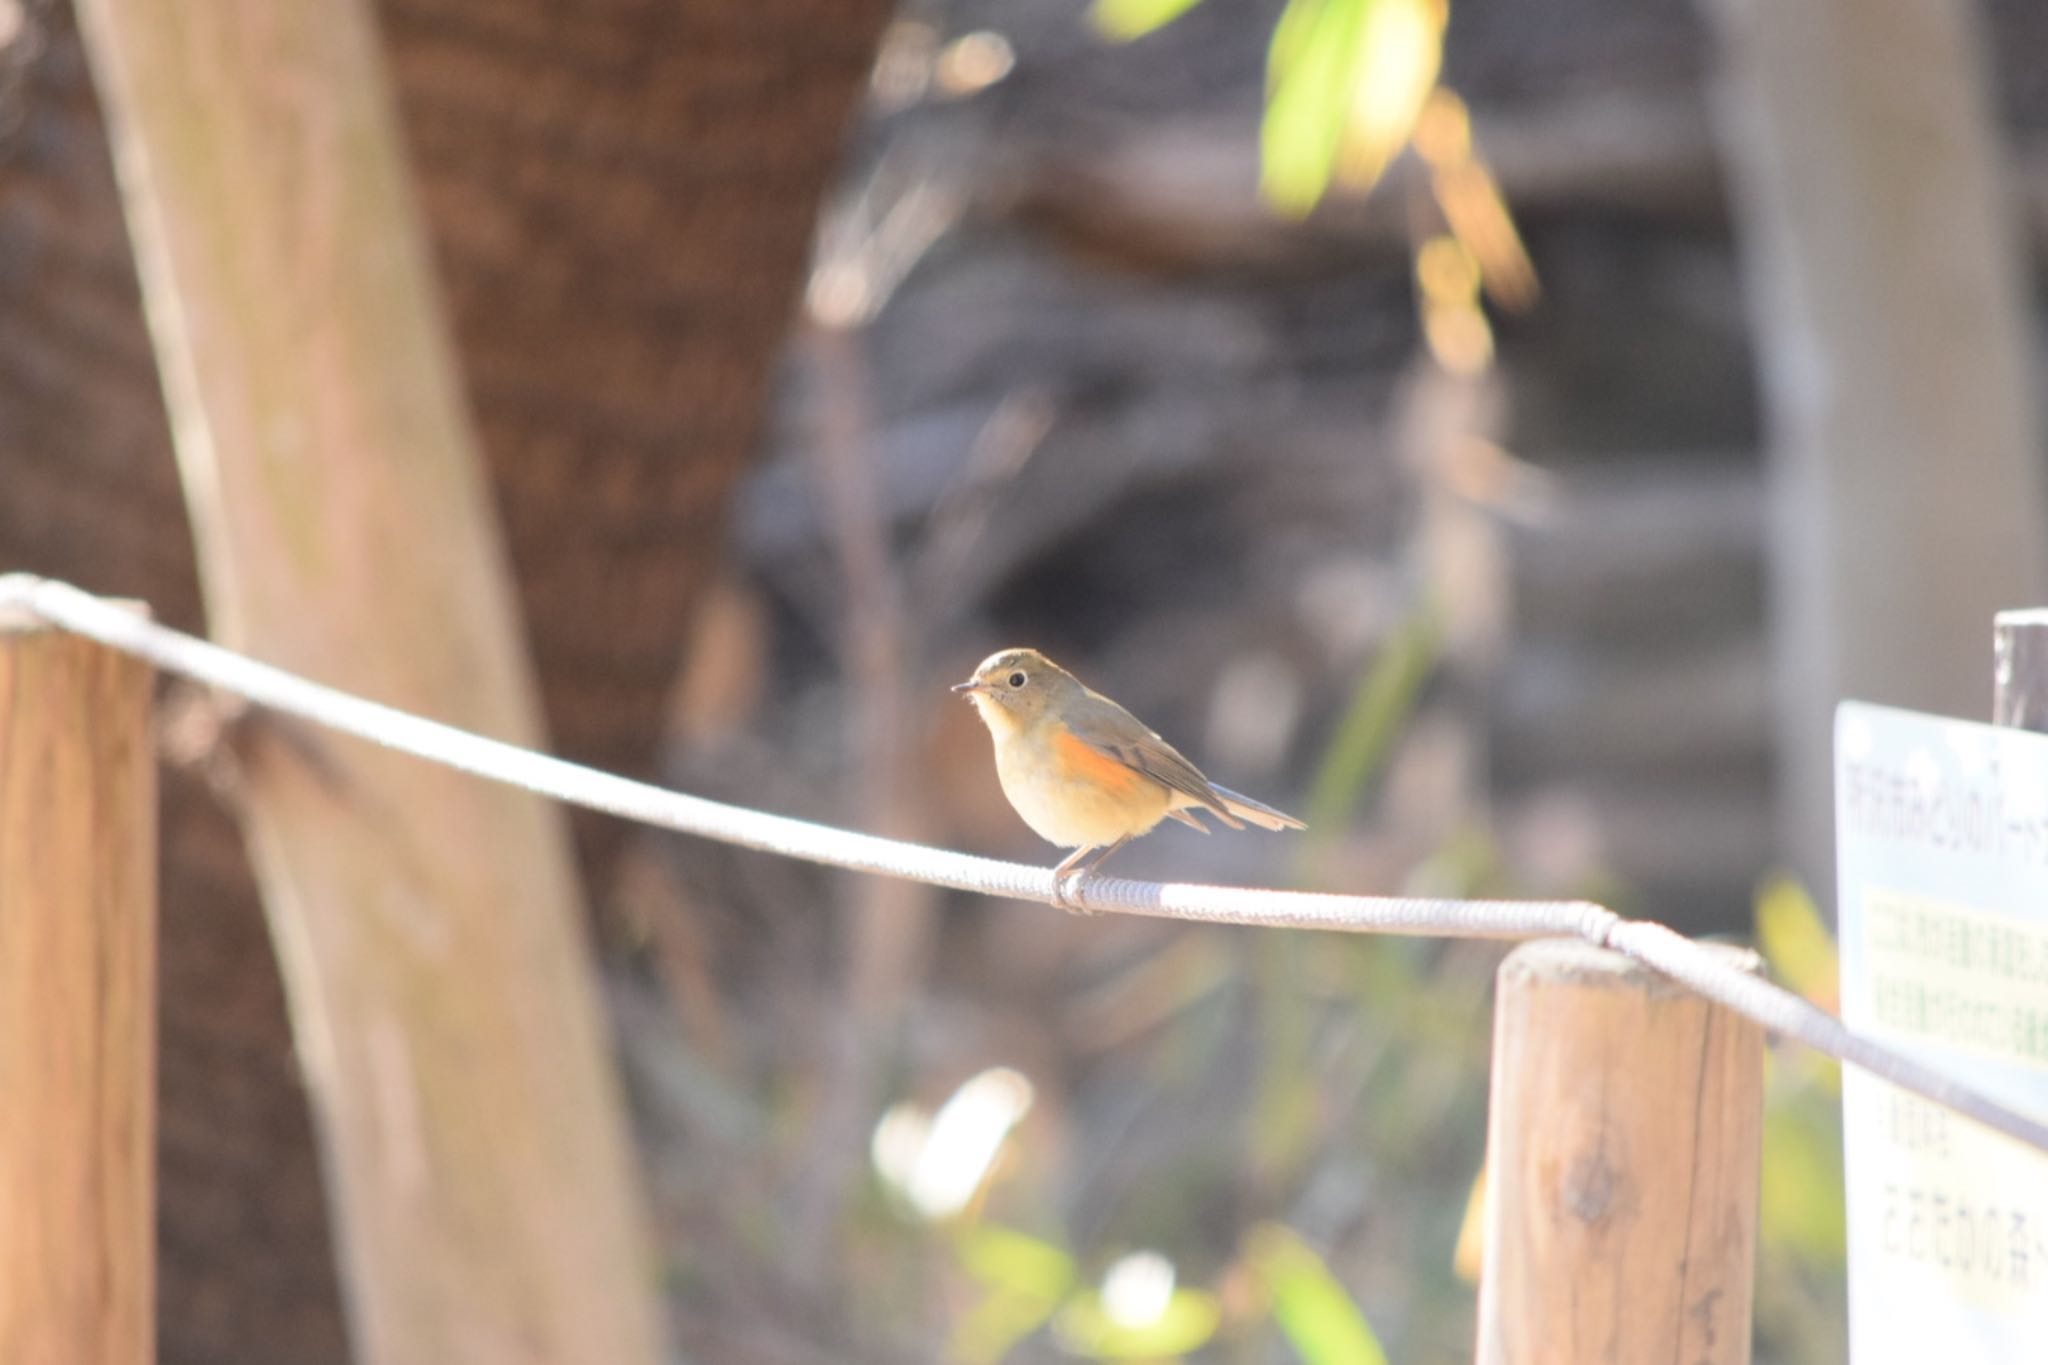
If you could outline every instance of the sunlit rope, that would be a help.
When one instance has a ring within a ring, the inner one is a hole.
[[[991,859],[874,836],[709,800],[592,769],[365,700],[154,623],[136,610],[53,580],[0,574],[0,624],[21,613],[272,710],[462,771],[632,821],[825,865],[893,876],[976,893],[1058,903],[1051,869]],[[1091,877],[1067,887],[1065,901],[1080,908],[1220,924],[1469,938],[1576,937],[1619,952],[1776,1032],[1923,1096],[2046,1152],[2048,1127],[1960,1084],[1906,1055],[1854,1032],[1807,1001],[1658,923],[1628,920],[1590,901],[1467,900],[1347,895]]]

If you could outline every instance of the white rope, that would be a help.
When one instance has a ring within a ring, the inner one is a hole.
[[[0,575],[0,626],[21,613],[270,709],[485,778],[636,822],[807,861],[984,894],[1058,903],[1051,869],[961,854],[729,805],[602,772],[406,713],[314,682],[163,626],[128,607],[31,574]],[[2048,1126],[1955,1083],[1922,1063],[1847,1029],[1838,1019],[1659,924],[1627,920],[1589,901],[1464,900],[1344,895],[1091,877],[1068,888],[1067,901],[1085,910],[1134,913],[1186,921],[1336,931],[1505,939],[1577,937],[1624,954],[1782,1035],[1927,1097],[2029,1145],[2048,1152]]]

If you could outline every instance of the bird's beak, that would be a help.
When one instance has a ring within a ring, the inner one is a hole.
[[[959,694],[970,694],[975,692],[987,690],[989,685],[982,680],[970,678],[969,680],[953,685],[950,690]]]

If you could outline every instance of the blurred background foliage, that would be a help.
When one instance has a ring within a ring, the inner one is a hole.
[[[771,455],[741,492],[733,556],[680,690],[670,777],[685,787],[969,847],[1049,860],[996,795],[984,736],[942,689],[997,644],[1040,645],[1153,722],[1218,776],[1310,819],[1302,839],[1156,837],[1120,855],[1125,873],[1485,895],[1585,895],[1698,932],[1754,936],[1781,980],[1831,1006],[1835,957],[1824,919],[1794,881],[1756,882],[1768,861],[1755,406],[1688,10],[1573,11],[1570,32],[1536,44],[1510,7],[1483,5],[1460,72],[1461,15],[1431,0],[1296,0],[1250,7],[1172,0],[912,5],[887,37],[849,174],[821,229],[805,328],[787,358]],[[1466,1359],[1471,1347],[1494,946],[1070,921],[1034,908],[941,904],[705,848],[644,853],[627,935],[641,966],[621,987],[660,1037],[628,1029],[655,1144],[693,1154],[661,1168],[684,1335],[707,1359],[1383,1361]],[[1776,1054],[1769,1083],[1758,1359],[1841,1359],[1843,1240],[1837,1076],[1810,1056]],[[1445,73],[1525,112],[1504,176],[1468,108]],[[1533,247],[1501,185],[1529,187]]]

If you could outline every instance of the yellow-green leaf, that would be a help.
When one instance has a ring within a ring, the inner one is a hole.
[[[1307,820],[1311,831],[1332,832],[1345,827],[1400,734],[1441,654],[1442,628],[1439,613],[1429,605],[1418,608],[1385,642],[1355,690],[1314,779],[1307,805]]]
[[[1443,0],[1375,0],[1368,9],[1355,40],[1357,49],[1351,75],[1339,169],[1345,183],[1360,193],[1371,188],[1409,140],[1440,72],[1446,9]]]
[[[1330,185],[1343,139],[1356,56],[1356,38],[1368,8],[1378,0],[1289,0],[1269,48],[1267,106],[1261,128],[1261,190],[1269,202],[1284,212],[1301,215],[1313,208]]]
[[[1759,890],[1755,909],[1758,943],[1774,972],[1792,989],[1824,1008],[1836,1010],[1839,999],[1839,955],[1834,938],[1804,886],[1792,878],[1780,876],[1768,880]]]
[[[1276,1223],[1266,1223],[1252,1230],[1247,1249],[1248,1266],[1267,1291],[1275,1320],[1304,1365],[1387,1365],[1387,1356],[1367,1317],[1320,1256],[1290,1229]]]
[[[1355,189],[1368,190],[1407,141],[1440,71],[1446,0],[1290,0],[1275,28],[1268,52],[1268,101],[1261,132],[1261,191],[1282,212],[1300,215],[1312,209],[1339,175]]]
[[[1030,1291],[1055,1298],[1065,1293],[1075,1281],[1076,1269],[1072,1256],[1059,1246],[1021,1232],[994,1224],[978,1224],[962,1233],[955,1246],[962,1266],[976,1279],[990,1286]]]
[[[1817,1264],[1833,1268],[1844,1262],[1846,1241],[1846,1207],[1838,1112],[1831,1097],[1810,1092],[1801,1096],[1773,1096],[1765,1111],[1758,1232],[1766,1245],[1787,1246]]]
[[[1141,37],[1171,22],[1193,7],[1200,0],[1096,0],[1090,11],[1090,20],[1099,32],[1114,40],[1128,41]]]
[[[1283,73],[1293,65],[1322,15],[1325,8],[1324,0],[1289,0],[1276,25],[1269,44],[1267,66],[1267,86],[1269,95]]]
[[[1074,1353],[1105,1360],[1152,1360],[1180,1356],[1203,1346],[1215,1335],[1222,1313],[1216,1297],[1200,1290],[1175,1289],[1156,1318],[1144,1324],[1121,1323],[1106,1310],[1099,1296],[1092,1292],[1076,1296],[1060,1313],[1054,1328],[1062,1345]]]
[[[1074,1259],[1060,1247],[1011,1229],[984,1224],[966,1231],[955,1244],[962,1266],[989,1291],[958,1320],[948,1344],[947,1359],[967,1365],[996,1365],[1019,1343],[1048,1323],[1075,1281]]]

